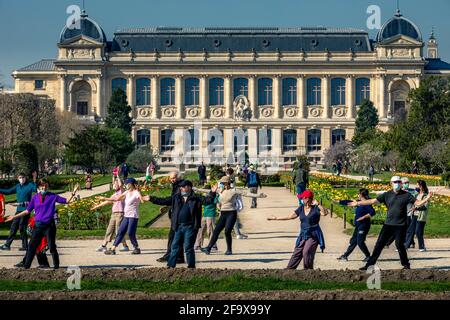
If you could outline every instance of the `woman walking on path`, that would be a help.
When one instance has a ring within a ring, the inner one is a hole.
[[[237,211],[235,207],[236,198],[240,196],[251,197],[265,197],[265,195],[248,194],[231,188],[230,183],[230,178],[227,176],[223,176],[220,180],[218,189],[219,197],[218,205],[220,209],[220,217],[215,229],[214,230],[213,235],[207,247],[200,250],[209,255],[213,247],[216,243],[221,232],[225,229],[225,236],[227,245],[227,249],[225,255],[232,255],[232,231],[237,219]]]
[[[139,204],[144,202],[143,198],[137,187],[137,182],[134,178],[130,178],[124,181],[128,190],[116,198],[114,197],[109,198],[103,197],[97,197],[97,199],[105,201],[116,201],[114,202],[124,201],[124,217],[121,223],[112,247],[104,252],[107,255],[115,255],[117,246],[122,242],[125,235],[127,232],[134,249],[131,254],[140,254],[141,252],[136,238],[136,234],[139,214],[138,215]]]
[[[120,225],[123,219],[124,213],[124,200],[120,201],[105,201],[91,208],[91,210],[96,210],[106,205],[113,204],[112,211],[109,223],[106,232],[103,244],[97,249],[97,252],[105,252],[107,249],[107,244],[112,241],[117,236]],[[117,199],[124,193],[123,186],[119,176],[115,177],[113,175],[113,188],[115,191],[111,198]],[[129,248],[124,237],[122,241],[123,247],[120,251],[129,251]]]
[[[25,269],[29,269],[39,246],[43,238],[47,236],[49,250],[52,255],[54,265],[54,269],[59,268],[59,255],[56,248],[56,226],[55,222],[56,210],[56,203],[65,204],[69,203],[74,199],[76,192],[79,188],[79,185],[76,186],[69,199],[64,198],[48,191],[48,181],[45,179],[41,179],[38,184],[38,193],[33,196],[26,209],[20,213],[13,216],[9,216],[6,221],[10,221],[14,219],[18,219],[29,214],[34,210],[35,226],[32,232],[31,239],[29,243],[23,266]]]
[[[203,204],[203,217],[201,223],[200,229],[199,229],[194,247],[194,250],[200,250],[203,245],[204,238],[205,234],[205,230],[209,241],[211,241],[213,233],[215,226],[215,219],[217,212],[218,195],[216,196],[211,204]],[[217,245],[214,245],[212,250],[216,251],[218,250]],[[210,188],[210,185],[205,186]]]
[[[291,220],[299,218],[301,222],[301,226],[300,233],[297,239],[294,251],[286,269],[296,269],[303,258],[304,269],[313,269],[315,253],[318,245],[320,245],[321,250],[323,251],[325,247],[324,237],[319,224],[321,214],[324,216],[328,215],[329,211],[314,200],[314,193],[310,190],[306,190],[297,197],[301,199],[302,204],[291,215],[284,217],[279,217],[273,216],[268,218],[268,220]]]
[[[355,220],[355,228],[348,247],[345,253],[338,258],[338,260],[348,260],[348,256],[352,253],[354,249],[358,246],[365,256],[363,262],[367,262],[370,256],[370,253],[365,243],[366,237],[370,229],[371,225],[371,218],[376,214],[374,209],[370,204],[365,206],[361,206],[356,208],[354,222]],[[370,199],[369,192],[367,189],[360,189],[358,199],[359,201],[364,200]],[[352,201],[346,200],[340,202],[341,204],[346,205]]]
[[[416,236],[418,241],[419,247],[419,251],[422,252],[426,251],[424,240],[424,230],[428,214],[428,208],[429,202],[423,205],[418,207],[414,207],[413,210],[410,224],[407,231],[407,235],[405,244],[405,248],[409,248],[414,238],[414,233]],[[417,182],[419,189],[419,193],[416,197],[417,200],[421,201],[427,198],[429,191],[426,182],[423,180],[418,180]]]

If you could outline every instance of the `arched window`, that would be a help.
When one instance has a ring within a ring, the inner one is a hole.
[[[146,129],[140,129],[138,130],[137,131],[137,141],[136,139],[137,146],[146,146],[150,144],[150,130]]]
[[[161,87],[160,92],[160,105],[163,106],[171,105],[175,105],[175,80],[172,78],[163,78],[160,83]]]
[[[361,105],[363,101],[367,99],[367,100],[370,99],[370,79],[366,78],[357,78],[355,82],[355,90],[356,88],[355,101],[356,105]]]
[[[258,79],[258,105],[272,105],[272,99],[273,83],[272,79],[268,78],[262,78]]]
[[[171,151],[174,149],[174,143],[175,145],[174,138],[174,133],[173,129],[163,129],[162,131],[161,129],[160,138],[161,143],[160,146],[160,152],[164,152]]]
[[[222,105],[224,104],[224,80],[221,78],[213,78],[209,80],[209,105],[213,106]]]
[[[248,97],[248,79],[244,78],[237,78],[233,80],[233,98],[235,99],[237,96],[242,95]]]
[[[111,82],[112,88],[112,93],[119,88],[126,94],[127,80],[124,78],[116,78],[112,79],[112,84]]]
[[[345,105],[346,103],[346,80],[343,78],[334,78],[332,79],[331,80],[331,104],[332,106],[336,106]]]
[[[187,78],[185,81],[185,105],[195,105],[195,106],[199,105],[199,79],[195,78]]]
[[[321,105],[321,79],[319,78],[311,78],[307,79],[307,104],[308,106],[313,105]]]
[[[282,105],[296,105],[297,103],[297,80],[294,78],[284,78],[282,81]]]
[[[283,152],[286,152],[293,151],[297,150],[297,131],[294,129],[285,129],[287,130],[283,130]]]
[[[136,79],[136,105],[139,106],[146,105],[150,105],[151,103],[151,88],[150,79],[146,78],[140,78]]]
[[[307,135],[308,136],[307,139],[308,143],[307,148],[308,152],[313,151],[320,151],[321,149],[321,130],[317,129],[309,129]]]
[[[332,132],[332,145],[336,144],[338,142],[345,141],[346,133],[344,129],[333,129]]]

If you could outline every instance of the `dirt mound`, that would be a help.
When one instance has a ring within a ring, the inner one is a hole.
[[[52,291],[30,292],[0,292],[0,300],[20,300],[24,299],[31,300],[450,300],[450,293],[446,292],[442,293],[414,292],[396,292],[380,290],[361,291],[331,290],[280,291],[249,292],[243,293],[230,292],[202,293],[195,294],[189,293],[161,293],[157,294],[151,293],[128,291],[115,291],[109,291],[106,295],[104,291]]]
[[[132,268],[102,269],[84,268],[81,270],[82,278],[88,280],[142,280],[163,281],[188,280],[192,278],[201,276],[215,279],[230,276],[238,275],[248,277],[271,277],[292,280],[313,282],[320,281],[347,282],[364,282],[370,275],[362,271],[354,270],[285,270],[263,269],[247,269],[243,270],[235,269],[196,269],[178,268],[174,269],[160,268]],[[442,270],[381,270],[381,275],[382,281],[450,281],[450,271]],[[2,268],[0,271],[0,279],[7,280],[66,280],[68,276],[67,270],[63,268],[58,270],[47,270],[31,269],[27,270],[19,269],[10,269]]]

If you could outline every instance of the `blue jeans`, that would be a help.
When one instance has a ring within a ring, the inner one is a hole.
[[[297,195],[301,194],[302,192],[306,190],[306,187],[304,183],[298,183],[296,186],[296,191]],[[301,202],[301,199],[298,199],[300,205]]]
[[[114,247],[116,247],[121,243],[124,238],[125,234],[128,233],[129,238],[134,248],[138,248],[138,243],[136,238],[136,234],[138,222],[138,218],[132,218],[124,217],[121,223],[116,237],[114,241]]]
[[[180,250],[184,247],[188,268],[195,268],[195,255],[194,246],[198,230],[194,228],[193,224],[181,224],[175,232],[175,234],[171,249],[171,253],[168,262],[167,266],[174,268],[176,265],[177,258],[179,255]]]

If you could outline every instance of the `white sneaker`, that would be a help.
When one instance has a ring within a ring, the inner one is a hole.
[[[243,234],[239,235],[237,235],[237,239],[246,239],[249,237],[247,235]]]
[[[107,248],[106,246],[101,246],[95,250],[97,251],[95,252],[104,252],[108,249]]]
[[[122,251],[120,252],[126,252],[130,251],[129,247],[127,246],[123,246],[123,248],[118,251]]]
[[[420,252],[426,252],[427,251],[426,248],[422,248],[424,249],[419,249]]]

